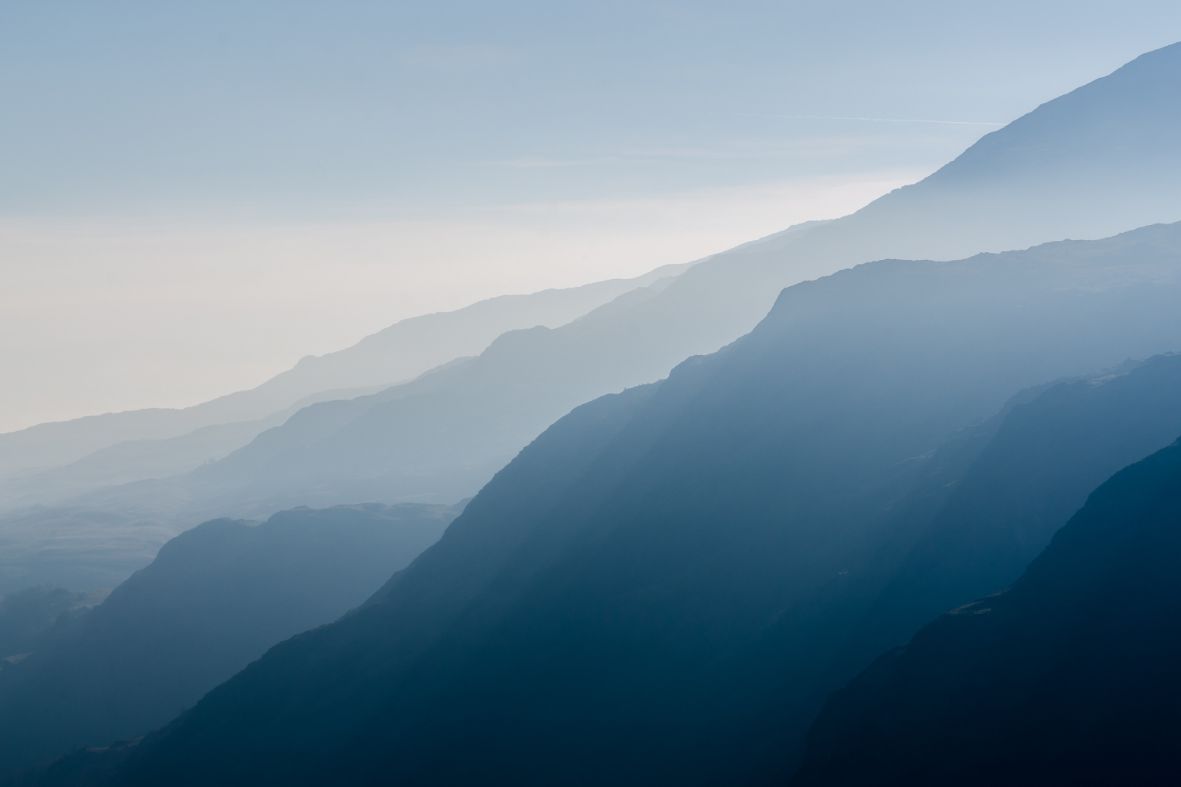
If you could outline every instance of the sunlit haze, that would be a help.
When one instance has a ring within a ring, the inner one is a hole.
[[[0,431],[97,412],[154,406],[181,406],[256,384],[307,355],[336,350],[403,317],[464,305],[489,296],[637,275],[662,264],[692,260],[807,219],[838,216],[935,169],[978,138],[1052,97],[1170,39],[1164,20],[1181,15],[1171,3],[1141,2],[1113,21],[1103,8],[1063,2],[975,6],[920,1],[859,9],[856,24],[836,4],[750,3],[750,24],[740,8],[697,3],[605,3],[559,15],[547,4],[520,3],[494,11],[478,3],[403,4],[253,3],[246,7],[216,2],[191,5],[53,3],[7,6],[0,16],[0,78],[6,105],[0,190]],[[1014,30],[1004,10],[1020,9],[1024,26]],[[1067,10],[1075,16],[1068,35],[1055,13]]]

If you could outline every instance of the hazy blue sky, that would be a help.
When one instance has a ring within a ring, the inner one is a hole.
[[[807,218],[844,213],[884,190],[930,171],[991,128],[1150,49],[1181,39],[1181,4],[1173,2],[630,2],[396,2],[264,0],[227,2],[0,0],[0,369],[0,429],[93,411],[185,403],[258,382],[307,353],[329,351],[411,313],[460,305],[482,296],[623,275],[705,254]]]

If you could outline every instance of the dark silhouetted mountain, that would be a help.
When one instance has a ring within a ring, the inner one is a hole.
[[[106,741],[140,735],[165,722],[283,639],[334,619],[365,600],[395,571],[403,567],[438,538],[456,511],[448,507],[359,505],[322,510],[300,509],[279,513],[261,524],[230,520],[210,521],[167,543],[153,562],[115,589],[102,604],[63,623],[39,640],[37,651],[0,673],[0,773],[51,759],[90,741]]]
[[[892,510],[880,541],[869,542],[838,583],[811,599],[811,612],[803,621],[789,617],[772,629],[763,646],[772,674],[765,675],[761,689],[797,678],[780,670],[773,657],[809,635],[809,625],[832,644],[823,649],[815,635],[812,658],[822,657],[826,670],[817,680],[835,684],[860,671],[884,650],[902,644],[934,616],[1010,584],[1084,501],[1092,489],[1119,469],[1169,444],[1181,430],[1181,355],[1165,355],[1140,363],[1126,363],[1118,370],[1033,388],[1016,395],[997,415],[952,437],[927,461],[912,492]],[[790,778],[798,730],[780,736],[782,767],[768,769],[765,781],[779,784]],[[751,726],[771,734],[781,727],[780,710],[772,703],[763,703],[763,716]]]
[[[955,610],[920,631],[906,647],[888,653],[830,701],[812,732],[805,762],[794,783],[798,785],[1172,785],[1181,771],[1181,680],[1176,669],[1181,657],[1181,634],[1176,625],[1181,608],[1181,442],[1118,473],[1098,489],[1010,590]]]
[[[875,636],[884,637],[872,646],[874,653],[903,643],[919,625],[940,613],[1009,585],[1047,544],[1054,533],[1081,507],[1089,492],[1120,469],[1169,444],[1181,431],[1181,355],[1166,355],[1115,372],[1059,383],[1018,396],[997,418],[971,430],[952,443],[951,458],[935,457],[930,479],[900,513],[895,527],[900,543],[910,545],[899,567],[890,566],[891,578],[869,614],[863,633],[867,642]],[[968,443],[980,447],[961,474],[947,468],[960,462]],[[925,519],[919,508],[924,505],[934,508],[934,516]]]
[[[309,399],[339,398],[346,390],[379,388],[406,381],[456,358],[479,353],[499,335],[512,329],[561,325],[630,290],[675,276],[688,265],[669,265],[634,279],[617,279],[571,288],[492,298],[458,310],[405,319],[343,350],[321,356],[308,356],[291,369],[250,390],[238,392],[188,408],[128,411],[44,424],[0,436],[0,474],[66,465],[115,444],[179,438],[206,427],[231,426],[216,435],[196,435],[169,453],[167,445],[155,445],[157,462],[161,456],[173,462],[205,449],[189,467],[220,456],[241,445],[270,424],[267,419]],[[134,450],[124,473],[133,472],[144,446]],[[110,454],[103,462],[107,473],[112,471]],[[144,477],[160,477],[155,470]]]
[[[949,259],[982,251],[1010,249],[1066,237],[1097,237],[1154,222],[1181,218],[1181,147],[1175,131],[1181,121],[1181,44],[1143,56],[1117,72],[1051,102],[980,141],[960,157],[920,183],[893,192],[845,219],[806,225],[706,259],[657,290],[636,290],[562,327],[512,332],[495,341],[480,357],[373,397],[313,406],[224,460],[172,484],[171,496],[186,502],[184,518],[193,519],[227,511],[245,515],[296,504],[324,505],[356,499],[449,501],[469,496],[557,417],[595,397],[659,379],[684,358],[714,351],[753,328],[783,287],[861,262],[888,257]],[[144,492],[139,488],[104,496],[102,505],[120,507]]]
[[[1148,228],[1103,241],[1061,243],[951,263],[892,261],[868,264],[786,290],[756,331],[715,354],[683,362],[667,380],[594,401],[560,420],[495,476],[439,540],[354,615],[281,644],[138,747],[118,779],[127,784],[522,783],[736,783],[781,763],[827,693],[850,675],[834,675],[830,661],[862,619],[861,575],[871,575],[895,514],[929,467],[934,450],[952,435],[998,411],[1016,392],[1047,379],[1076,376],[1170,349],[1181,335],[1181,225]],[[777,726],[764,726],[772,708]]]

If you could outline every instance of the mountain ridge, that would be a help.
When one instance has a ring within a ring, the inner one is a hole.
[[[337,390],[394,385],[460,356],[474,354],[506,330],[530,324],[561,324],[635,287],[644,287],[676,274],[694,264],[666,265],[633,279],[614,279],[563,289],[553,288],[529,294],[496,296],[459,309],[406,318],[343,349],[320,356],[305,356],[293,367],[270,378],[257,386],[183,408],[153,408],[100,414],[40,424],[0,435],[0,472],[60,465],[117,442],[175,437],[206,426],[265,418],[310,396],[331,395]]]
[[[1181,170],[1181,146],[1169,134],[1181,121],[1181,108],[1158,100],[1162,91],[1181,90],[1181,44],[1144,56],[1110,75],[1045,104],[982,140],[942,169],[917,184],[899,189],[845,218],[796,227],[703,260],[654,293],[636,290],[557,329],[510,333],[432,393],[434,403],[390,403],[380,415],[359,416],[352,436],[343,432],[321,442],[301,456],[290,453],[277,463],[264,456],[253,467],[245,462],[253,447],[245,446],[225,469],[225,475],[275,483],[276,504],[329,504],[355,498],[440,500],[466,498],[549,424],[576,405],[603,394],[660,379],[686,357],[712,352],[751,330],[771,308],[784,287],[872,259],[955,259],[982,251],[1021,248],[1073,236],[1111,235],[1161,219],[1181,219],[1181,184],[1160,174]],[[958,172],[1008,140],[1026,141],[1036,131],[1038,149],[1050,146],[1060,151],[1032,175],[1044,185],[1026,195],[1026,178],[1008,177],[1005,166],[988,167],[989,188],[977,190],[978,183],[955,185]],[[1136,85],[1132,109],[1112,130],[1100,108],[1110,101],[1111,82]],[[332,477],[365,455],[364,472],[374,474],[374,485],[330,490]],[[303,501],[297,497],[313,475],[327,495]],[[1129,141],[1146,136],[1157,144],[1129,150]],[[1064,162],[1074,167],[1072,178],[1063,180],[1058,173]],[[432,453],[441,456],[429,470],[419,456]],[[291,478],[283,480],[283,461],[291,462]],[[213,500],[237,492],[206,491]],[[463,457],[466,465],[449,465],[447,457]],[[1069,122],[1078,115],[1088,123]]]
[[[1181,640],[1169,624],[1181,608],[1181,592],[1174,567],[1181,550],[1181,440],[1118,472],[1101,485],[1011,588],[943,615],[919,631],[909,644],[886,654],[831,699],[812,730],[807,756],[792,785],[1059,784],[1172,784],[1180,763],[1174,744],[1181,721],[1177,710],[1181,689],[1175,671]]]
[[[779,710],[777,735],[803,730],[833,679],[825,663],[857,620],[855,586],[867,547],[880,541],[890,512],[917,478],[923,456],[958,429],[996,411],[1015,391],[1051,378],[1081,374],[1170,348],[1181,331],[1181,224],[1081,244],[1065,243],[955,263],[887,262],[863,266],[791,288],[755,332],[712,356],[686,360],[664,381],[584,404],[545,432],[487,485],[441,539],[350,618],[280,645],[139,747],[120,783],[248,784],[267,777],[297,783],[473,782],[495,775],[524,783],[595,784],[614,779],[708,783],[754,775],[776,751],[765,726],[749,726],[768,702]],[[464,746],[462,762],[449,757],[454,745]]]

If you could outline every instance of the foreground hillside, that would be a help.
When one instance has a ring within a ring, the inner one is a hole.
[[[856,654],[875,653],[904,642],[915,629],[939,613],[1010,585],[1050,541],[1055,532],[1082,506],[1089,492],[1120,469],[1170,444],[1181,431],[1181,355],[1169,354],[1101,373],[1039,387],[1016,396],[999,415],[957,436],[932,459],[924,479],[890,523],[891,544],[899,552],[853,641]]]
[[[1010,590],[957,609],[920,631],[906,647],[887,654],[831,700],[816,725],[796,785],[1174,785],[1181,770],[1181,682],[1176,667],[1181,655],[1181,636],[1176,625],[1181,607],[1181,446],[1180,442],[1115,475],[1096,492]]]

